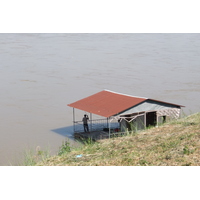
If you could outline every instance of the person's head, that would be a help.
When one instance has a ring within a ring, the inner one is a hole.
[[[85,113],[84,117],[88,116],[86,115]]]

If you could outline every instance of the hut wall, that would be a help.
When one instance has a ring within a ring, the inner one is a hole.
[[[137,118],[132,121],[132,125],[133,131],[134,129],[137,133],[138,130],[142,130],[145,129],[144,115],[140,116],[137,117]]]
[[[166,118],[171,119],[178,119],[179,118],[181,109],[179,108],[170,108],[172,109],[168,108],[170,109],[158,110],[157,112],[157,116],[160,117],[166,116]]]
[[[137,116],[136,114],[135,118],[133,117],[135,116],[131,116],[134,118],[132,121],[130,118],[123,118],[121,121],[121,131],[136,131],[145,129],[145,118],[144,113],[143,115],[142,115]]]
[[[142,130],[149,126],[155,126],[163,123],[168,121],[172,119],[178,119],[180,115],[180,108],[165,108],[165,109],[154,111],[135,113],[125,115],[121,115],[122,120],[121,121],[121,131],[135,131]]]

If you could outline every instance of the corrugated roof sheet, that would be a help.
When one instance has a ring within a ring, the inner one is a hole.
[[[110,117],[122,112],[148,99],[147,98],[137,97],[122,94],[106,90],[101,91],[95,94],[80,100],[70,104],[68,104],[68,106],[85,111],[91,113],[99,115],[105,117]]]
[[[186,107],[181,105],[176,104],[163,101],[153,99],[149,99],[149,100],[157,102],[164,103],[176,106],[181,107]]]

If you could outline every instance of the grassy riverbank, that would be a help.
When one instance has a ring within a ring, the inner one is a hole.
[[[55,166],[59,165],[62,166],[66,165],[75,166],[195,166],[200,165],[200,113],[197,113],[179,120],[167,123],[157,128],[153,128],[134,134],[122,137],[109,139],[94,143],[87,144],[77,149],[73,149],[67,145],[63,145],[58,156],[48,157],[37,163],[32,162],[36,165],[45,166]]]

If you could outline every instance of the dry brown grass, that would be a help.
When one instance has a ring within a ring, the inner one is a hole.
[[[104,140],[83,146],[79,149],[73,150],[60,156],[55,156],[50,158],[37,165],[53,166],[58,165],[65,166],[63,165],[72,166],[183,166],[196,166],[200,165],[200,113],[197,113],[186,118],[166,124],[157,128],[152,128],[134,135]],[[78,158],[76,156],[82,153],[82,157]]]

